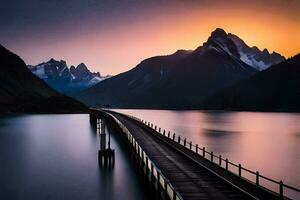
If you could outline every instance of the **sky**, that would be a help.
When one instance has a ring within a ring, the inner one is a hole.
[[[300,52],[300,0],[229,0],[225,1],[219,0],[1,0],[0,9],[0,44],[6,47],[23,58],[26,63],[35,65],[53,58],[66,61],[68,65],[77,65],[83,61],[92,71],[98,71],[104,75],[108,74],[115,75],[133,68],[144,59],[152,56],[170,54],[179,49],[195,49],[206,41],[212,31],[218,28],[222,28],[227,32],[234,33],[244,40],[249,46],[256,46],[261,49],[267,48],[271,52],[276,51],[286,57],[290,57]]]

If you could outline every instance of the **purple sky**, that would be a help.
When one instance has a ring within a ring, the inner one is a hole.
[[[21,56],[27,64],[37,64],[53,58],[66,60],[69,65],[77,65],[82,62],[86,63],[93,71],[99,71],[103,74],[116,74],[131,68],[147,57],[171,53],[179,49],[193,49],[205,42],[211,31],[218,27],[224,28],[228,32],[236,33],[250,45],[255,45],[261,48],[267,48],[271,51],[276,51],[288,57],[300,51],[300,1],[294,0],[264,0],[240,1],[234,0],[225,2],[218,0],[211,1],[203,0],[98,0],[2,0],[0,6],[0,43]]]

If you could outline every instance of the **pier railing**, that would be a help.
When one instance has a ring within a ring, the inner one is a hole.
[[[213,151],[208,151],[205,147],[201,147],[197,144],[192,143],[192,141],[187,141],[187,139],[173,133],[173,135],[169,130],[168,132],[164,129],[161,128],[154,124],[130,115],[124,114],[127,116],[135,120],[139,121],[143,123],[157,132],[181,145],[199,155],[218,166],[223,168],[227,171],[241,178],[246,180],[251,183],[256,185],[258,187],[262,187],[262,188],[276,193],[282,198],[291,198],[286,195],[288,190],[292,194],[300,193],[300,189],[286,184],[282,180],[278,181],[273,179],[265,176],[256,171],[251,170],[244,167],[240,164],[233,163],[226,158],[226,159],[220,155],[215,155]],[[268,186],[273,183],[278,188],[277,190]],[[261,183],[263,182],[268,183],[268,185]],[[248,176],[245,175],[252,175],[252,177]]]
[[[117,118],[112,115],[108,113],[107,114],[111,116],[118,125],[121,130],[122,130],[133,149],[143,163],[145,167],[144,170],[149,172],[150,177],[154,177],[153,181],[157,184],[156,186],[161,188],[168,197],[169,199],[174,200],[183,200],[183,199],[180,194],[176,191],[170,182],[163,174],[161,171],[149,157],[134,137],[130,132]],[[131,116],[129,116],[137,120],[142,121],[138,119]]]

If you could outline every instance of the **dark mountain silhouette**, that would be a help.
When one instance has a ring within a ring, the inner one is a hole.
[[[86,107],[82,104],[68,97],[62,95],[58,93],[49,87],[46,83],[35,76],[29,71],[26,65],[22,59],[18,56],[12,53],[2,46],[0,44],[0,71],[1,69],[0,78],[0,112],[31,112],[60,113],[79,112],[83,112],[87,111]]]
[[[265,111],[279,111],[300,112],[300,54],[299,54],[279,64],[273,66],[266,70],[260,72],[247,80],[240,82],[229,88],[219,92],[211,97],[206,99],[205,104],[205,109],[217,109],[240,110]]]
[[[83,62],[76,67],[72,66],[69,68],[66,63],[67,62],[63,60],[59,61],[52,59],[47,62],[44,62],[35,66],[29,65],[28,66],[32,73],[41,79],[42,79],[50,86],[56,90],[62,93],[67,94],[71,94],[90,87],[109,77],[110,76],[101,76],[99,72],[95,73],[91,72],[88,68]]]
[[[180,50],[171,55],[153,57],[145,60],[128,72],[123,73],[97,84],[95,86],[75,95],[77,99],[89,105],[100,105],[102,106],[109,105],[113,107],[132,108],[154,108],[177,109],[186,109],[199,108],[203,100],[208,96],[212,95],[218,90],[232,85],[237,82],[248,78],[257,72],[255,68],[250,66],[241,60],[239,50],[236,45],[227,33],[221,29],[216,29],[211,35],[206,43],[202,46],[193,51]]]

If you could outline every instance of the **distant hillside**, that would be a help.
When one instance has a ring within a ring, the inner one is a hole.
[[[97,105],[104,106],[108,105],[112,107],[127,108],[153,108],[176,109],[192,109],[199,108],[206,97],[211,95],[220,89],[230,86],[239,81],[247,79],[258,71],[255,67],[249,65],[242,60],[240,50],[233,40],[231,34],[227,34],[223,29],[216,29],[204,44],[193,51],[180,50],[171,55],[153,57],[143,61],[131,70],[99,83],[93,87],[74,95],[77,99],[91,106]]]
[[[299,54],[279,64],[275,65],[264,71],[258,73],[249,79],[236,84],[231,88],[224,90],[205,100],[205,109],[218,109],[241,110],[264,111],[281,111],[300,112],[300,54]]]
[[[58,93],[49,87],[46,83],[35,76],[29,71],[26,65],[22,59],[18,56],[12,53],[2,46],[0,44],[0,71],[1,69],[0,78],[0,112],[31,112],[54,113],[84,112],[88,109],[82,104],[68,97],[62,95]]]
[[[88,68],[83,62],[76,67],[72,66],[69,68],[64,60],[60,60],[62,61],[57,61],[51,58],[48,62],[44,62],[35,66],[29,65],[28,66],[32,73],[38,77],[42,79],[50,86],[56,90],[62,93],[66,94],[70,94],[78,92],[81,90],[86,89],[110,77],[111,76],[101,76],[100,72],[95,73],[91,72]]]

